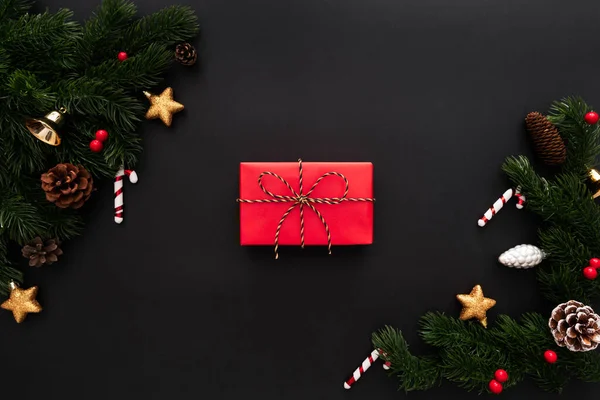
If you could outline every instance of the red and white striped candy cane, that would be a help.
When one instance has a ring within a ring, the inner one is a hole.
[[[503,195],[493,204],[491,208],[488,209],[482,217],[482,218],[478,220],[478,225],[483,228],[492,218],[497,212],[501,210],[505,203],[513,196],[514,190],[512,188],[505,191]]]
[[[344,389],[350,389],[353,384],[362,376],[375,361],[379,358],[380,354],[378,350],[373,350],[369,356],[364,360],[360,367],[355,370],[352,377],[345,382],[344,383]],[[384,369],[388,370],[391,366],[391,362],[384,362]]]
[[[526,198],[521,192],[521,188],[519,187],[518,186],[515,190],[515,196],[518,200],[518,202],[515,206],[519,209],[523,209],[524,206],[526,202]]]
[[[117,173],[115,177],[114,184],[114,210],[115,212],[114,219],[117,224],[120,224],[123,220],[123,208],[124,204],[123,191],[123,177],[128,175],[130,183],[135,183],[138,181],[138,177],[135,171],[131,170],[125,170],[122,166]]]

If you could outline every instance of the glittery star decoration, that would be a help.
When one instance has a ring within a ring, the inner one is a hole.
[[[468,295],[464,294],[459,294],[456,296],[462,305],[463,307],[459,318],[464,321],[474,318],[478,319],[483,326],[487,328],[487,319],[486,312],[496,304],[496,300],[484,297],[482,289],[480,285],[476,285]]]
[[[3,309],[11,311],[17,323],[20,323],[24,321],[28,313],[38,313],[42,311],[42,308],[35,298],[39,287],[35,286],[27,289],[22,289],[15,286],[11,291],[9,299],[3,302],[0,306]]]
[[[146,114],[146,119],[155,119],[160,118],[166,126],[170,127],[172,122],[173,114],[181,111],[184,109],[184,105],[173,100],[173,89],[169,87],[163,91],[160,95],[154,95],[148,92],[144,91],[144,95],[149,99],[151,105]]]

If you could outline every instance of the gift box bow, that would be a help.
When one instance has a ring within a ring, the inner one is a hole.
[[[272,197],[267,199],[237,199],[237,202],[244,203],[264,204],[265,203],[293,203],[283,214],[277,226],[274,238],[274,246],[275,258],[278,260],[279,236],[283,223],[291,212],[297,207],[299,207],[300,221],[300,246],[304,249],[304,207],[306,206],[312,210],[318,217],[323,225],[327,235],[328,251],[331,255],[331,235],[329,227],[325,219],[314,204],[321,204],[336,205],[345,202],[374,202],[375,198],[366,198],[362,197],[352,198],[347,197],[349,190],[349,181],[343,174],[333,171],[325,173],[318,178],[307,193],[303,193],[303,167],[302,160],[298,159],[299,173],[299,190],[297,193],[286,179],[275,173],[270,171],[265,171],[260,173],[257,181],[260,188],[266,195]],[[329,176],[336,176],[344,181],[345,189],[342,197],[323,197],[319,198],[311,197],[311,195],[320,182]],[[283,183],[290,191],[292,195],[282,195],[273,193],[264,187],[262,180],[267,175],[274,177]]]

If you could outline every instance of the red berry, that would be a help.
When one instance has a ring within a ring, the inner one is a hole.
[[[590,266],[596,269],[599,268],[600,268],[600,259],[598,258],[593,258],[589,260],[589,266]]]
[[[122,62],[123,61],[125,61],[128,57],[127,53],[125,52],[119,52],[118,55],[118,60]]]
[[[498,382],[503,383],[507,381],[508,379],[508,375],[506,371],[502,369],[498,369],[495,373],[495,378]]]
[[[99,152],[102,151],[103,147],[103,145],[101,141],[97,140],[92,140],[90,143],[89,148],[90,146],[91,151],[95,152]]]
[[[95,137],[97,141],[103,142],[107,140],[108,138],[108,132],[105,130],[98,130],[97,132],[96,130]]]
[[[592,111],[589,111],[585,116],[585,120],[588,124],[593,125],[597,123],[599,121],[600,117],[596,112]]]
[[[502,392],[503,388],[502,384],[496,380],[494,379],[490,381],[488,386],[489,386],[490,391],[495,394],[499,394]]]
[[[545,361],[551,364],[557,362],[557,355],[554,351],[550,350],[546,350],[544,354]]]
[[[590,280],[594,280],[596,279],[598,275],[598,271],[594,268],[590,266],[584,268],[583,273],[584,277]]]

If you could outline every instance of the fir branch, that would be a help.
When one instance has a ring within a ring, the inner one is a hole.
[[[25,202],[21,196],[14,194],[0,194],[0,223],[3,227],[3,234],[12,240],[22,245],[29,241],[36,236],[42,236],[49,228],[49,224],[32,204]]]
[[[148,88],[157,85],[162,79],[161,74],[165,72],[171,64],[174,55],[162,45],[151,43],[151,44],[122,63],[115,59],[110,59],[99,65],[86,70],[85,76],[90,79],[96,79],[111,82],[112,87],[134,90],[141,88]]]
[[[56,100],[56,95],[53,93],[45,82],[39,80],[37,76],[31,72],[17,69],[7,76],[3,90],[5,105],[9,110],[17,111],[23,115],[33,116],[47,112],[53,108]]]
[[[399,331],[387,326],[372,335],[372,342],[374,347],[378,349],[382,349],[382,358],[391,363],[390,373],[398,377],[400,381],[400,390],[408,391],[429,389],[440,384],[441,379],[439,370],[436,365],[437,361],[435,358],[427,357],[417,357],[411,354],[401,331]]]
[[[0,294],[5,296],[9,294],[10,290],[9,285],[12,280],[18,283],[23,283],[23,277],[22,273],[18,270],[7,265],[0,264]]]
[[[6,19],[18,17],[20,16],[29,10],[33,3],[33,1],[29,0],[0,0],[0,22]]]
[[[171,6],[148,16],[146,16],[137,21],[128,29],[123,38],[123,45],[130,53],[135,54],[152,43],[156,43],[167,47],[172,46],[180,42],[184,42],[197,35],[199,31],[199,27],[197,18],[192,9],[186,6]]]

